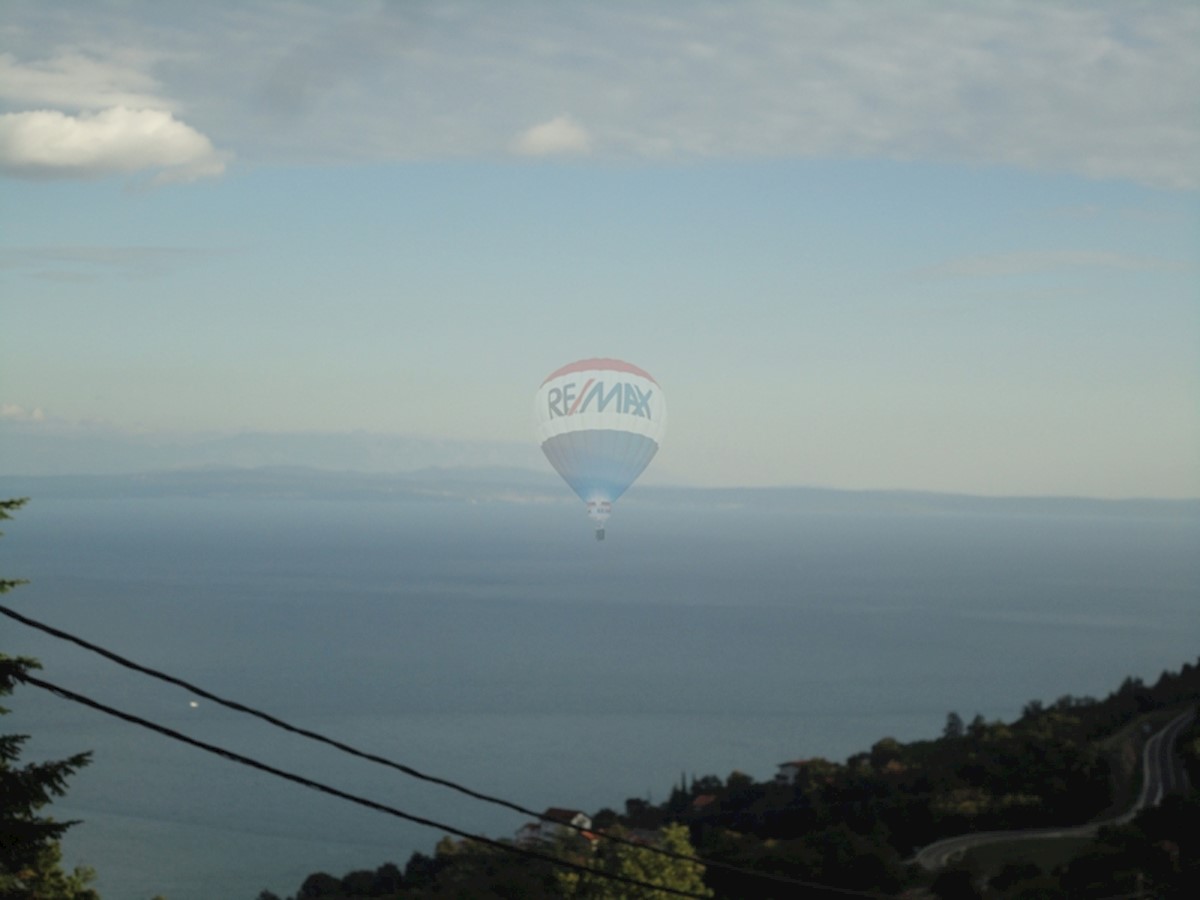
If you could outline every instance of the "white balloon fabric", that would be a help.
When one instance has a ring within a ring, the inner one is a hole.
[[[638,477],[657,452],[666,426],[666,402],[661,388],[650,374],[627,362],[609,358],[592,358],[571,363],[548,375],[535,395],[535,412],[539,442],[550,463],[587,506],[588,513],[595,523],[597,539],[604,539],[604,527],[612,505]]]

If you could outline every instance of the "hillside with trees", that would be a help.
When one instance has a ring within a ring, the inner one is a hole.
[[[603,873],[621,873],[692,896],[743,897],[837,896],[817,886],[888,896],[1106,898],[1137,890],[1158,897],[1200,896],[1200,792],[1169,798],[1123,825],[1105,828],[1074,855],[1048,868],[1016,856],[986,870],[970,859],[937,873],[925,872],[911,862],[915,850],[941,838],[972,832],[1056,827],[1109,818],[1131,805],[1140,775],[1140,747],[1150,729],[1200,699],[1200,665],[1185,664],[1179,672],[1166,672],[1151,686],[1129,677],[1104,700],[1064,696],[1051,703],[1031,701],[1016,722],[991,722],[950,713],[941,737],[906,744],[888,737],[841,763],[818,758],[785,763],[775,779],[761,783],[742,773],[681,780],[662,805],[631,798],[620,812],[607,808],[590,817],[592,831],[583,836],[565,831],[539,851]],[[308,877],[293,898],[406,898],[661,897],[681,895],[604,881],[600,877],[557,869],[551,863],[445,838],[432,857],[415,852],[403,870],[392,864],[338,878],[323,873]],[[1193,786],[1200,785],[1200,727],[1193,721],[1178,744]],[[707,865],[604,840],[609,834],[696,857]],[[268,890],[258,900],[280,900]]]

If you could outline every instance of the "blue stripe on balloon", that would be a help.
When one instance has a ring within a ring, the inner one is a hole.
[[[659,445],[650,438],[633,432],[593,429],[568,432],[552,437],[543,442],[542,449],[553,466],[581,499],[614,501],[622,495],[647,466],[657,451]]]

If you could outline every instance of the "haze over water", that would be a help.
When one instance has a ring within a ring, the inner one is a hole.
[[[721,507],[635,501],[631,496],[614,517],[606,543],[596,543],[575,505],[234,499],[44,500],[22,509],[1,543],[4,575],[32,581],[5,599],[18,610],[208,689],[410,766],[534,807],[620,808],[628,796],[662,800],[681,776],[746,772],[761,781],[785,760],[819,755],[840,761],[887,735],[907,740],[937,736],[949,711],[1011,720],[1030,699],[1107,694],[1128,674],[1148,680],[1197,657],[1200,523],[1193,515],[1019,514],[1000,503],[957,514],[835,513],[783,507]],[[11,698],[6,730],[30,731],[29,759],[95,750],[55,815],[83,819],[66,840],[68,863],[94,865],[107,898],[253,898],[263,887],[285,895],[318,868],[338,874],[431,851],[441,834],[287,784],[28,688]],[[508,837],[523,818],[355,761],[127,672],[97,657],[12,623],[5,625],[5,651],[40,657],[48,680],[290,771],[474,832]]]
[[[818,754],[840,760],[884,737],[934,737],[950,712],[1011,719],[1028,700],[1097,693],[1195,659],[1200,635],[1200,396],[1200,169],[1200,20],[1194,0],[1093,4],[1054,0],[958,5],[695,0],[686,4],[195,3],[5,0],[0,82],[0,497],[33,496],[0,541],[0,576],[32,579],[4,602],[129,656],[311,728],[532,806],[619,807],[627,796],[662,798],[684,773],[771,777],[780,761]],[[97,753],[56,812],[85,820],[66,840],[67,860],[96,866],[105,898],[252,898],[265,886],[283,896],[316,868],[338,873],[432,851],[439,834],[282,783],[33,690],[21,690],[2,726],[32,733],[30,754]],[[507,483],[492,504],[408,478],[428,466],[548,469],[530,435],[529,401],[548,371],[596,355],[645,366],[670,399],[671,429],[646,477],[621,501],[601,546],[566,489]],[[510,835],[521,819],[346,760],[1,619],[0,650],[43,658],[49,680],[300,773],[475,831]],[[910,503],[873,493],[829,504],[782,487],[797,484],[996,495],[1173,498],[1178,504]],[[74,479],[82,473],[125,481],[76,493],[21,478]],[[239,472],[216,492],[193,489],[216,466]],[[276,479],[260,477],[272,465],[325,470]],[[343,492],[385,472],[382,494]],[[716,485],[758,485],[757,499]]]

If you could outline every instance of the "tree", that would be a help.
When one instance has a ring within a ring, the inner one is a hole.
[[[343,892],[341,880],[325,872],[317,872],[308,876],[300,887],[297,897],[305,900],[309,898],[334,897],[341,897]]]
[[[0,521],[11,519],[10,513],[18,509],[25,504],[26,499],[11,499],[7,500],[0,500]],[[16,587],[26,583],[24,580],[6,580],[0,577],[0,594],[6,593]],[[0,536],[4,533],[0,531]]]
[[[982,896],[977,885],[977,876],[971,869],[953,867],[944,870],[937,875],[929,888],[935,896],[949,900],[973,900]]]
[[[960,715],[956,712],[951,711],[948,715],[943,731],[943,737],[947,739],[957,739],[963,737],[965,733],[965,728],[964,723]]]
[[[20,751],[28,735],[0,734],[0,898],[7,900],[98,900],[98,895],[85,885],[94,877],[90,870],[79,868],[69,875],[62,870],[59,839],[74,822],[59,822],[38,814],[54,797],[63,796],[68,777],[89,761],[90,753],[81,753],[64,760],[19,765]],[[36,660],[0,655],[0,696],[8,696],[30,671],[41,667]],[[10,514],[24,504],[24,500],[2,500],[0,504],[0,520],[12,518]],[[0,579],[0,595],[24,582]],[[7,713],[7,709],[0,707],[0,715]]]
[[[615,842],[605,842],[597,851],[591,862],[595,870],[638,880],[655,886],[690,892],[703,896],[713,896],[704,883],[704,867],[701,863],[672,858],[653,851]],[[562,896],[584,900],[621,900],[626,897],[641,900],[669,900],[674,894],[649,888],[638,888],[606,878],[564,870],[558,874],[558,885]],[[663,828],[656,846],[676,854],[694,856],[686,826],[676,823]]]
[[[878,771],[882,771],[891,762],[898,761],[902,758],[904,751],[903,745],[893,737],[885,737],[876,742],[871,748],[868,758],[871,766]]]

